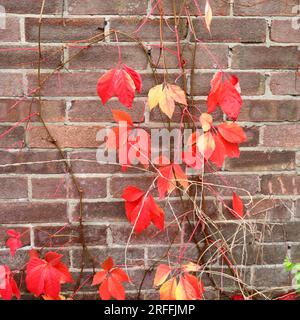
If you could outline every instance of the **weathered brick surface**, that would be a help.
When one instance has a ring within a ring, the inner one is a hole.
[[[270,86],[271,90],[274,95],[292,95],[299,96],[300,94],[300,76],[299,72],[281,72],[277,73],[272,73],[271,75],[271,79]]]
[[[237,46],[233,48],[233,61],[232,65],[234,69],[291,69],[293,70],[298,68],[300,63],[300,52],[296,46],[283,47],[277,46],[267,48],[262,46]]]
[[[280,125],[268,126],[264,128],[263,141],[263,145],[269,147],[279,147],[294,148],[298,148],[300,144],[300,125],[298,124],[292,124],[290,125]]]
[[[300,36],[298,30],[296,30],[293,26],[291,19],[286,19],[288,20],[273,20],[271,27],[271,40],[277,42],[287,43],[292,42],[300,42]]]
[[[264,1],[250,0],[236,0],[234,3],[234,15],[251,16],[293,16],[297,15],[291,10],[294,6],[298,5],[298,0],[281,1],[283,0],[268,0]]]
[[[61,42],[71,42],[77,40],[89,39],[103,32],[104,30],[104,18],[84,19],[66,19],[56,18],[48,19],[46,18],[42,20],[43,25],[41,35],[42,42],[52,42],[56,43]],[[38,42],[39,18],[26,18],[25,23],[25,30],[26,40],[30,42]]]
[[[198,39],[209,42],[226,42],[249,43],[261,43],[265,42],[266,36],[266,23],[265,19],[257,19],[219,18],[217,19],[213,19],[211,26],[211,33],[208,32],[206,28],[203,28],[203,21],[197,20],[195,21],[194,25],[197,31],[196,34]]]
[[[146,128],[167,126],[168,119],[156,108],[149,114],[146,99],[150,88],[165,80],[192,89],[195,107],[189,107],[189,111],[198,125],[200,113],[207,111],[206,97],[210,90],[210,82],[217,69],[222,68],[226,73],[238,76],[244,102],[239,119],[247,135],[247,141],[242,143],[240,159],[227,159],[219,174],[205,174],[205,222],[216,221],[227,242],[235,241],[231,248],[234,259],[247,284],[267,289],[291,284],[291,279],[281,265],[287,253],[295,263],[300,261],[300,201],[299,197],[300,131],[300,72],[299,30],[293,24],[300,23],[294,8],[300,4],[298,0],[258,0],[210,1],[213,15],[210,34],[199,15],[205,12],[205,0],[198,0],[200,12],[192,0],[185,1],[187,8],[181,8],[183,0],[164,0],[154,9],[156,1],[144,0],[137,1],[59,0],[46,1],[41,26],[41,47],[40,82],[38,78],[39,54],[39,22],[42,0],[0,0],[7,13],[6,28],[0,30],[0,264],[8,264],[13,270],[23,268],[27,261],[29,250],[34,247],[61,251],[75,278],[79,275],[82,251],[78,227],[80,215],[79,195],[66,166],[61,160],[61,155],[50,140],[37,115],[27,118],[34,113],[40,113],[73,169],[84,195],[83,216],[85,227],[86,243],[95,257],[98,267],[105,257],[112,256],[117,264],[124,266],[126,245],[128,272],[136,286],[144,277],[144,268],[161,259],[173,242],[169,255],[163,257],[164,263],[198,259],[198,249],[192,241],[199,241],[202,250],[204,242],[201,226],[195,231],[195,239],[191,239],[191,226],[185,222],[179,234],[177,224],[191,209],[191,201],[180,199],[178,191],[167,201],[157,200],[165,212],[165,230],[159,232],[153,225],[139,235],[134,234],[126,216],[122,192],[130,184],[147,191],[156,175],[145,174],[142,166],[122,171],[119,165],[98,163],[96,155],[101,142],[96,137],[101,128],[114,126],[112,110],[117,109],[128,112],[136,125]],[[118,65],[120,48],[122,62],[141,72],[143,86],[131,109],[123,107],[115,97],[103,106],[97,94],[97,81],[106,71]],[[14,228],[24,234],[22,241],[24,246],[12,260],[5,245],[8,228]],[[245,221],[236,220],[229,210],[233,191],[242,196],[245,204]],[[150,299],[159,298],[153,288],[154,271],[150,271],[144,280],[142,297]],[[215,253],[213,272],[230,274],[215,247],[203,256],[205,260]],[[233,279],[215,274],[215,281],[226,293],[239,288]],[[207,275],[203,275],[203,281],[208,287],[205,298],[229,298],[215,292]],[[85,285],[74,299],[97,299],[90,285]],[[183,15],[178,26],[178,37],[183,43],[180,53],[176,44],[174,11]],[[181,107],[177,105],[171,125],[178,127],[181,120]],[[127,284],[128,299],[136,299],[137,295],[135,286]],[[213,114],[215,123],[224,120],[219,107]],[[187,77],[187,83],[179,70],[179,54]],[[75,289],[73,284],[64,286],[63,290],[70,293]],[[90,259],[85,259],[86,267],[93,268]],[[206,164],[207,173],[216,169]],[[143,41],[143,49],[133,38]],[[166,14],[160,26],[160,13]],[[156,187],[151,193],[157,198],[158,194]],[[116,38],[114,30],[122,31]],[[92,45],[87,45],[90,39],[96,42]],[[25,293],[24,299],[34,299]],[[164,43],[161,47],[161,29]],[[184,242],[189,244],[182,251]],[[151,13],[145,25],[145,17]],[[91,275],[85,272],[84,279]],[[100,38],[106,32],[105,40]]]

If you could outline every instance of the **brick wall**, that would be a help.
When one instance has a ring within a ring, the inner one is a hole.
[[[197,12],[192,1],[188,1],[198,37],[206,45],[198,45],[195,61],[194,92],[199,103],[204,109],[211,78],[217,67],[207,52],[207,47],[224,70],[236,74],[240,79],[244,104],[239,120],[247,132],[248,140],[242,147],[241,158],[226,161],[222,174],[232,186],[241,186],[250,191],[256,204],[250,211],[264,221],[258,228],[267,222],[267,231],[261,245],[249,242],[247,263],[240,261],[249,284],[267,288],[289,285],[291,281],[281,265],[287,253],[295,260],[300,260],[300,202],[299,198],[300,130],[300,54],[299,50],[300,32],[292,27],[298,0],[210,0],[214,14],[210,36],[196,17]],[[39,108],[37,101],[30,98],[37,83],[38,47],[38,24],[41,5],[41,0],[0,0],[7,12],[6,29],[0,30],[0,136],[13,127],[0,141],[0,264],[6,263],[17,269],[25,265],[26,251],[33,247],[58,247],[65,255],[65,260],[75,273],[79,271],[81,250],[76,227],[78,219],[78,198],[70,177],[66,174],[59,155],[47,137],[47,133],[35,117],[31,118],[30,125],[25,122],[14,125]],[[130,183],[148,188],[150,179],[136,169],[121,173],[118,166],[95,164],[96,150],[99,144],[96,140],[97,131],[112,121],[109,107],[124,109],[117,101],[110,102],[107,107],[102,107],[95,88],[99,76],[116,64],[119,59],[114,36],[84,51],[46,82],[42,92],[42,113],[52,133],[70,160],[78,159],[91,160],[85,162],[71,161],[85,193],[84,207],[87,243],[100,261],[111,254],[117,263],[124,264],[124,251],[131,229],[126,219],[120,193]],[[45,5],[42,23],[42,77],[46,77],[58,66],[79,50],[78,46],[65,44],[77,40],[90,38],[102,31],[108,32],[111,28],[133,33],[147,13],[151,12],[151,1],[48,0]],[[149,266],[168,246],[168,239],[177,231],[173,227],[153,238],[153,228],[138,237],[133,237],[128,253],[132,266],[129,271],[137,283],[142,278],[144,266]],[[154,85],[151,75],[151,69],[142,50],[133,42],[124,37],[119,37],[123,61],[140,72],[143,79],[143,91],[135,100],[134,107],[130,112],[135,121],[141,119],[145,98],[149,89]],[[18,251],[14,260],[10,259],[5,245],[6,231],[10,227],[29,231],[23,240],[25,247]],[[159,44],[159,12],[155,10],[138,35],[148,44]],[[179,35],[185,46],[183,53],[187,62],[187,74],[191,66],[193,41],[186,19],[181,22]],[[170,54],[166,59],[170,77],[177,78],[177,60]],[[170,49],[176,48],[174,33],[164,24],[164,39]],[[150,116],[146,110],[145,127],[159,126],[160,116],[154,111]],[[143,294],[146,299],[156,297],[150,275],[146,279]],[[172,0],[162,0],[166,17],[173,15]],[[213,197],[208,203],[212,213],[219,217]],[[216,293],[207,281],[207,298],[215,297]],[[48,237],[67,224],[60,237]],[[159,49],[154,46],[150,52],[155,61],[158,56]],[[234,249],[238,262],[243,250],[238,246]],[[129,297],[134,297],[135,287],[128,286]],[[93,296],[92,290],[86,286],[84,296]],[[225,279],[224,286],[232,290],[232,283]],[[184,240],[177,238],[175,248]],[[167,219],[172,219],[172,213],[167,211]],[[225,227],[231,230],[237,226],[233,224]],[[231,197],[225,192],[223,196],[225,200]],[[199,0],[202,11],[205,1]],[[195,256],[194,247],[188,253]],[[172,16],[167,21],[172,27]],[[172,202],[178,208],[175,197]]]

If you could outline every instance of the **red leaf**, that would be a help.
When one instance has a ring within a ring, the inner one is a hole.
[[[61,289],[61,284],[69,282],[74,282],[72,278],[67,267],[61,262],[62,255],[58,254],[54,252],[49,252],[45,254],[45,259],[41,259],[33,255],[30,259],[27,265],[26,284],[29,291],[33,293],[37,296],[43,294],[50,297],[54,299],[58,299]]]
[[[187,178],[185,174],[180,166],[176,164],[170,164],[170,165],[162,167],[159,169],[159,175],[157,181],[157,185],[160,197],[160,199],[164,199],[166,195],[167,191],[170,195],[176,187],[176,183],[178,182],[185,190],[188,186],[188,183]]]
[[[226,122],[221,124],[217,127],[220,133],[225,140],[231,143],[237,143],[239,144],[247,140],[245,133],[241,127],[235,122],[230,122],[232,123]]]
[[[298,295],[295,293],[292,292],[281,296],[276,299],[278,300],[297,300]]]
[[[218,167],[220,168],[223,165],[226,154],[226,150],[224,144],[222,140],[218,134],[214,134],[213,136],[215,143],[215,148],[209,160],[213,163]]]
[[[233,201],[232,199],[233,206],[233,210],[231,210],[232,213],[236,218],[241,219],[243,218],[244,214],[244,206],[242,201],[239,196],[235,193],[233,193]]]
[[[157,268],[154,280],[154,286],[159,286],[164,283],[170,274],[172,270],[170,266],[165,264],[160,264]]]
[[[234,297],[233,295],[231,299],[234,300],[245,300],[244,296],[242,295],[234,295]]]
[[[124,282],[129,282],[130,280],[128,276],[122,269],[118,268],[113,268],[114,264],[113,259],[110,257],[101,265],[103,269],[96,273],[93,279],[92,286],[100,284],[99,289],[99,295],[102,300],[108,300],[112,297],[118,300],[125,300],[125,292],[124,288],[122,284]]]
[[[132,107],[133,100],[135,95],[135,90],[140,92],[142,83],[140,75],[132,69],[123,64],[118,68],[114,68],[106,73],[99,79],[97,88],[98,94],[101,99],[104,106],[111,97],[116,96],[122,104],[129,108]]]
[[[123,192],[122,198],[125,200],[125,208],[128,219],[134,226],[134,229],[137,234],[141,232],[147,228],[150,224],[152,222],[159,230],[163,230],[164,226],[164,211],[157,205],[152,196],[143,192],[139,189],[133,186],[128,186]]]
[[[176,290],[176,300],[201,300],[204,292],[204,288],[202,282],[198,280],[195,276],[188,274],[184,274],[184,275],[180,277],[180,280],[178,286]]]
[[[125,300],[125,290],[122,284],[118,280],[113,277],[109,277],[108,280],[108,288],[111,295],[113,297],[118,300]]]
[[[20,298],[20,292],[11,272],[9,268],[5,265],[0,265],[0,296],[1,296],[3,300],[11,300],[15,295],[19,300]]]
[[[110,257],[108,257],[107,260],[106,260],[101,264],[103,265],[101,265],[104,270],[108,271],[112,269],[114,265],[113,259]]]
[[[22,243],[20,239],[21,238],[21,234],[18,232],[12,229],[11,229],[7,231],[8,236],[10,237],[6,242],[6,246],[9,247],[11,256],[13,257],[17,249],[20,249],[18,248],[22,247]]]
[[[242,104],[242,99],[239,90],[238,78],[234,76],[229,76],[229,80],[223,80],[223,72],[217,72],[214,76],[211,82],[211,90],[209,94],[207,102],[208,108],[208,113],[213,112],[219,105],[224,112],[230,119],[236,120],[240,112]]]

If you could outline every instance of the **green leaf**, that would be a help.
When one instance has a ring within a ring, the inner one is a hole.
[[[286,257],[284,261],[284,266],[286,270],[287,271],[292,271],[295,265],[290,261],[288,257]]]

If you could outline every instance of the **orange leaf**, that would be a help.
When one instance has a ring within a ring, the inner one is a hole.
[[[231,143],[238,143],[238,144],[243,142],[247,140],[245,133],[241,127],[235,122],[227,122],[220,124],[217,128],[219,129],[218,130],[224,139]]]
[[[160,264],[157,268],[157,269],[154,280],[154,286],[159,286],[164,283],[170,274],[172,270],[171,267],[165,264]]]
[[[113,116],[116,122],[126,122],[128,125],[133,126],[133,122],[131,117],[130,114],[127,113],[123,111],[119,110],[112,110]]]

